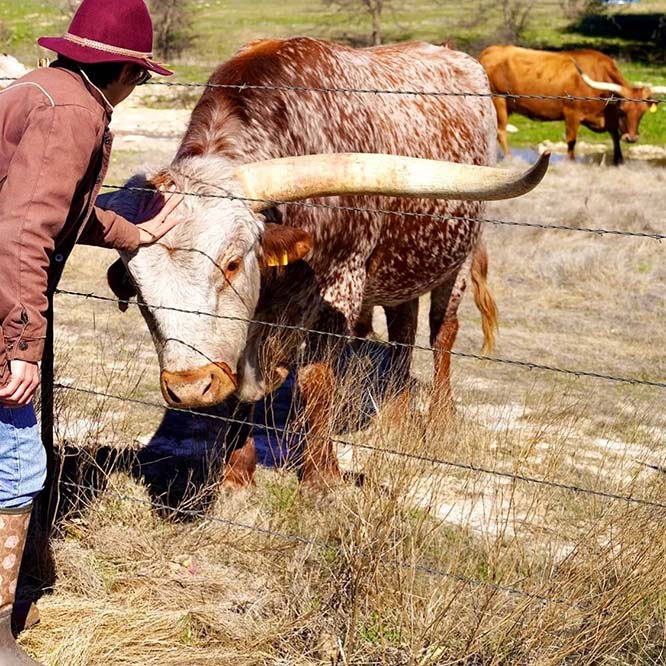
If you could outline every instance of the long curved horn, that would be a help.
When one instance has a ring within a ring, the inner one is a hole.
[[[289,202],[314,197],[378,194],[382,195],[465,200],[498,200],[519,196],[532,190],[542,179],[547,171],[550,154],[546,151],[528,171],[519,174],[505,169],[384,154],[350,153],[311,155],[274,159],[243,165],[237,169],[236,174],[248,198],[260,200],[251,207],[258,211],[271,206],[273,201]]]
[[[621,95],[623,90],[622,86],[618,84],[593,80],[585,73],[577,61],[572,57],[571,59],[583,81],[590,87],[596,90],[614,93]]]

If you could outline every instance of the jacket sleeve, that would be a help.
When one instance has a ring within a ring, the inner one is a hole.
[[[82,234],[79,239],[80,244],[90,245],[131,252],[135,251],[139,245],[139,231],[137,227],[123,217],[112,211],[95,207]]]
[[[0,318],[10,360],[18,359],[35,362],[42,358],[46,330],[45,314],[47,307],[47,273],[56,238],[66,222],[77,185],[86,172],[99,140],[95,131],[95,124],[81,116],[90,112],[80,107],[48,105],[44,103],[35,106],[26,120],[20,140],[12,157],[0,195]]]

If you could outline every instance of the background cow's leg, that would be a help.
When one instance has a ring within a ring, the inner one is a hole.
[[[578,113],[574,110],[569,109],[565,107],[563,114],[564,115],[566,131],[567,153],[569,159],[573,161],[575,160],[574,150],[576,143],[577,135],[580,125],[580,119]]]
[[[613,144],[613,165],[617,166],[618,165],[623,164],[624,161],[621,149],[620,140],[620,132],[618,128],[610,130],[610,132]]]
[[[508,143],[507,131],[508,117],[508,108],[506,98],[502,97],[493,97],[492,100],[496,110],[498,125],[498,140],[502,150],[505,155],[509,155],[510,151]]]
[[[252,424],[254,409],[254,404],[238,402],[230,411],[232,420],[226,432],[223,444],[224,458],[225,465],[222,483],[224,488],[237,489],[255,485],[256,451],[254,440],[252,436]]]

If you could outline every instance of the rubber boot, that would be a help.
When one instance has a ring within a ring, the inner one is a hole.
[[[15,641],[11,628],[11,619],[17,583],[30,517],[32,505],[18,509],[0,509],[0,666],[40,666],[38,662],[29,657]]]

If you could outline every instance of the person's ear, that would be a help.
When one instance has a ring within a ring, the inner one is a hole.
[[[124,63],[119,76],[119,82],[126,85],[132,85],[137,77],[137,72],[136,68],[137,66],[132,63],[126,62],[128,63]]]

